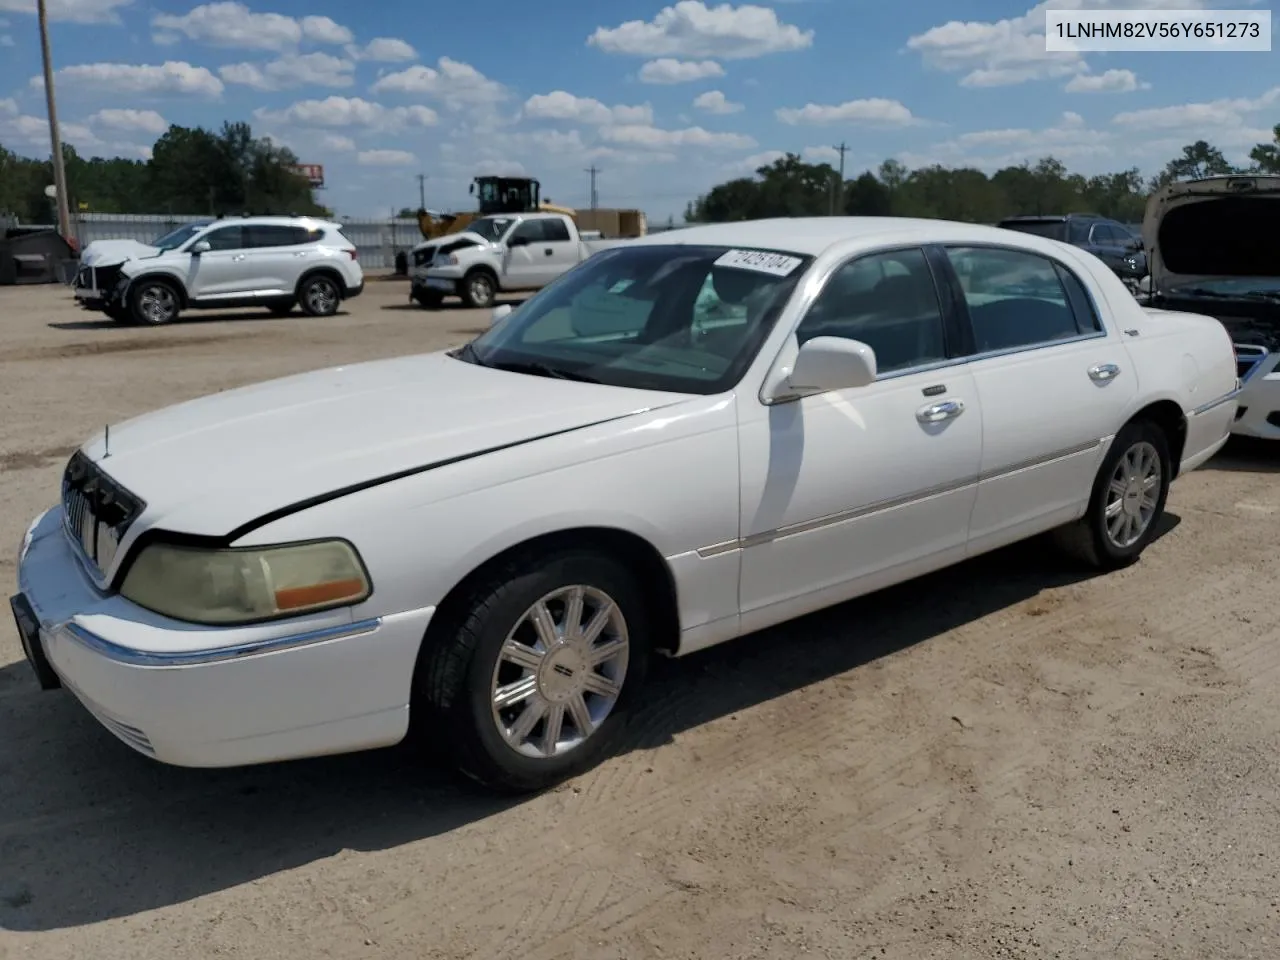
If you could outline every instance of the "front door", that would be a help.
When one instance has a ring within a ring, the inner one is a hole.
[[[504,287],[508,289],[537,289],[548,284],[554,277],[548,245],[545,240],[544,218],[522,219],[508,238],[508,248],[505,258]],[[513,246],[512,239],[517,241]]]
[[[980,482],[971,525],[971,552],[979,552],[1067,520],[1088,500],[1105,445],[1121,424],[1137,390],[1137,377],[1117,331],[1106,330],[1080,280],[1065,263],[1024,251],[993,247],[951,248],[945,252],[957,275],[973,333],[976,354],[970,364],[983,410],[984,436]]]
[[[982,452],[983,414],[972,375],[948,339],[931,269],[922,251],[914,248],[861,256],[837,270],[795,332],[800,344],[815,336],[842,336],[868,343],[876,352],[879,380],[866,387],[822,394],[769,406],[745,395],[740,401],[742,608],[744,630],[756,629],[809,608],[837,601],[949,563],[963,556]]]
[[[192,255],[187,285],[191,299],[209,299],[244,297],[255,288],[252,265],[248,261],[249,250],[246,228],[240,224],[215,227],[197,238],[196,242],[207,241],[212,248],[202,253]]]

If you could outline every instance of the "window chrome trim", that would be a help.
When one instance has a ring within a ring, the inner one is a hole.
[[[111,660],[125,665],[150,668],[183,667],[234,661],[252,656],[279,652],[331,641],[358,637],[374,633],[381,625],[383,619],[379,617],[277,637],[229,646],[174,652],[157,652],[145,651],[112,642],[70,620],[58,628],[82,646]]]
[[[842,523],[850,520],[859,519],[963,490],[1026,470],[1046,465],[1098,449],[1111,438],[1100,438],[1056,450],[1049,454],[1031,458],[980,474],[858,507],[774,528],[744,537],[705,546],[696,550],[699,557],[705,559],[757,546]]]

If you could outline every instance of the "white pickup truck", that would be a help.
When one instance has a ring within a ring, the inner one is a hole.
[[[425,306],[435,305],[447,295],[458,295],[467,307],[484,308],[492,306],[499,292],[538,290],[599,251],[629,242],[625,239],[583,240],[572,217],[556,213],[525,213],[482,217],[472,222],[464,232],[445,238],[448,242],[439,246],[433,260],[414,279],[414,287],[422,295],[414,297]]]

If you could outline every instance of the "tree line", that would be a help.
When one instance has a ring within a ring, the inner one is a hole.
[[[291,169],[299,161],[291,151],[265,138],[255,138],[248,123],[225,123],[220,131],[173,125],[153,144],[150,160],[93,157],[85,159],[68,143],[63,148],[71,210],[120,214],[207,214],[213,216],[241,213],[330,215],[328,210],[316,202],[309,182]],[[45,194],[46,187],[54,182],[51,161],[23,157],[0,146],[0,214],[9,213],[26,222],[52,222],[52,201]]]
[[[842,183],[838,173],[829,163],[806,163],[799,155],[789,153],[756,171],[754,176],[737,178],[717,185],[686,207],[686,222],[721,222],[784,216],[819,216],[840,212],[848,215],[929,217],[991,224],[1008,216],[1089,212],[1126,222],[1141,222],[1149,194],[1172,181],[1232,173],[1280,173],[1280,125],[1275,126],[1273,143],[1257,145],[1250,153],[1251,165],[1235,168],[1217,147],[1202,139],[1188,145],[1156,175],[1145,182],[1137,167],[1089,177],[1070,172],[1063,163],[1049,155],[1035,163],[1006,167],[989,176],[977,168],[951,168],[935,165],[910,170],[893,158]]]

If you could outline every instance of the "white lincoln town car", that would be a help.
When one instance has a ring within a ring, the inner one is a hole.
[[[727,223],[653,235],[595,254],[460,349],[315,371],[187,402],[114,426],[87,441],[66,466],[58,504],[34,521],[22,544],[14,611],[26,653],[43,687],[64,687],[128,746],[168,764],[221,767],[388,746],[416,730],[446,745],[462,771],[497,789],[536,790],[601,760],[629,710],[643,703],[646,667],[654,654],[684,655],[1047,531],[1080,561],[1104,570],[1133,562],[1156,535],[1171,481],[1216,453],[1228,436],[1239,388],[1232,342],[1220,322],[1200,315],[1143,309],[1101,260],[1053,240],[970,224],[886,218],[819,218]]]

